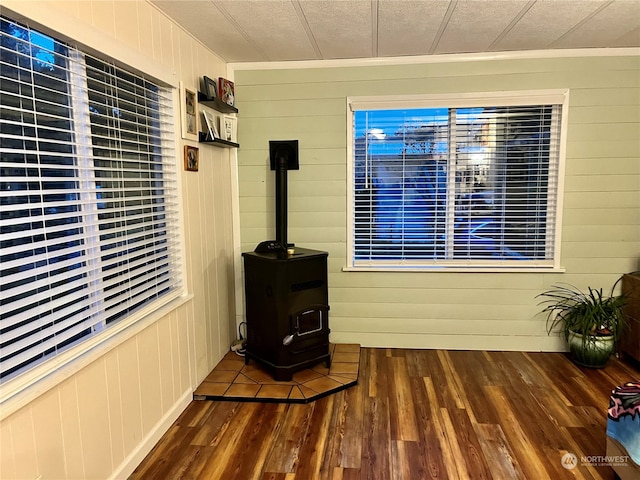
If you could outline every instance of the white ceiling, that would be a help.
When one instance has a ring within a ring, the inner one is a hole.
[[[640,0],[226,0],[149,0],[227,62],[251,62],[356,58],[551,49],[609,47],[640,47]]]

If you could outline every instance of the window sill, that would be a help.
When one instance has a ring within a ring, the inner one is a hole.
[[[484,266],[480,267],[460,266],[452,266],[448,267],[440,266],[391,266],[387,267],[383,266],[343,266],[342,272],[395,272],[410,273],[414,272],[427,273],[528,273],[563,273],[567,270],[563,267],[510,267]]]
[[[162,305],[149,310],[142,310],[129,318],[105,330],[102,335],[97,335],[84,341],[38,366],[9,381],[0,387],[0,422],[44,393],[53,388],[108,352],[178,308],[193,298],[193,294],[185,294],[170,299]]]

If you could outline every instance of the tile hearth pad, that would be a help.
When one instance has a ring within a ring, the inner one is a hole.
[[[357,384],[358,379],[360,352],[360,344],[330,344],[331,366],[328,370],[324,362],[310,368],[294,373],[292,381],[277,381],[257,362],[253,360],[246,366],[244,357],[229,351],[225,356],[194,392],[194,400],[253,401],[257,402],[306,403]]]

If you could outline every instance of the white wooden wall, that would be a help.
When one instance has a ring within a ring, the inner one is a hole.
[[[106,352],[92,363],[70,376],[68,370],[59,372],[60,382],[8,416],[4,412],[0,428],[0,479],[87,479],[126,478],[189,401],[193,390],[227,351],[231,338],[235,338],[234,316],[232,211],[231,184],[234,170],[229,150],[200,145],[200,169],[198,173],[181,171],[181,179],[186,272],[188,290],[192,297],[178,308],[154,319],[150,326]],[[11,16],[11,10],[71,38],[81,34],[99,43],[97,50],[120,51],[142,60],[136,68],[150,68],[195,90],[202,75],[214,78],[226,75],[226,64],[146,1],[2,1],[2,14]],[[182,142],[177,145],[177,163],[182,171]]]
[[[570,282],[582,287],[589,285],[609,289],[621,274],[640,268],[640,58],[635,55],[484,60],[396,65],[321,67],[297,68],[261,69],[239,64],[235,72],[238,106],[241,112],[239,166],[242,249],[251,250],[258,241],[274,237],[273,174],[268,167],[268,140],[273,139],[300,139],[300,171],[289,171],[289,242],[329,252],[330,323],[333,341],[359,343],[370,346],[432,348],[527,350],[557,350],[565,347],[557,337],[548,337],[534,297],[555,282]],[[346,96],[551,89],[570,88],[570,101],[561,262],[567,273],[410,273],[342,272],[346,262],[346,127]]]

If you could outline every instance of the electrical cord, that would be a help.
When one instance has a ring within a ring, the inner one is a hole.
[[[239,340],[234,341],[230,349],[235,352],[239,356],[244,357],[246,351],[245,346],[246,340],[245,340],[247,324],[244,321],[239,324],[238,328],[238,332]],[[244,327],[244,336],[243,333],[243,325]]]

